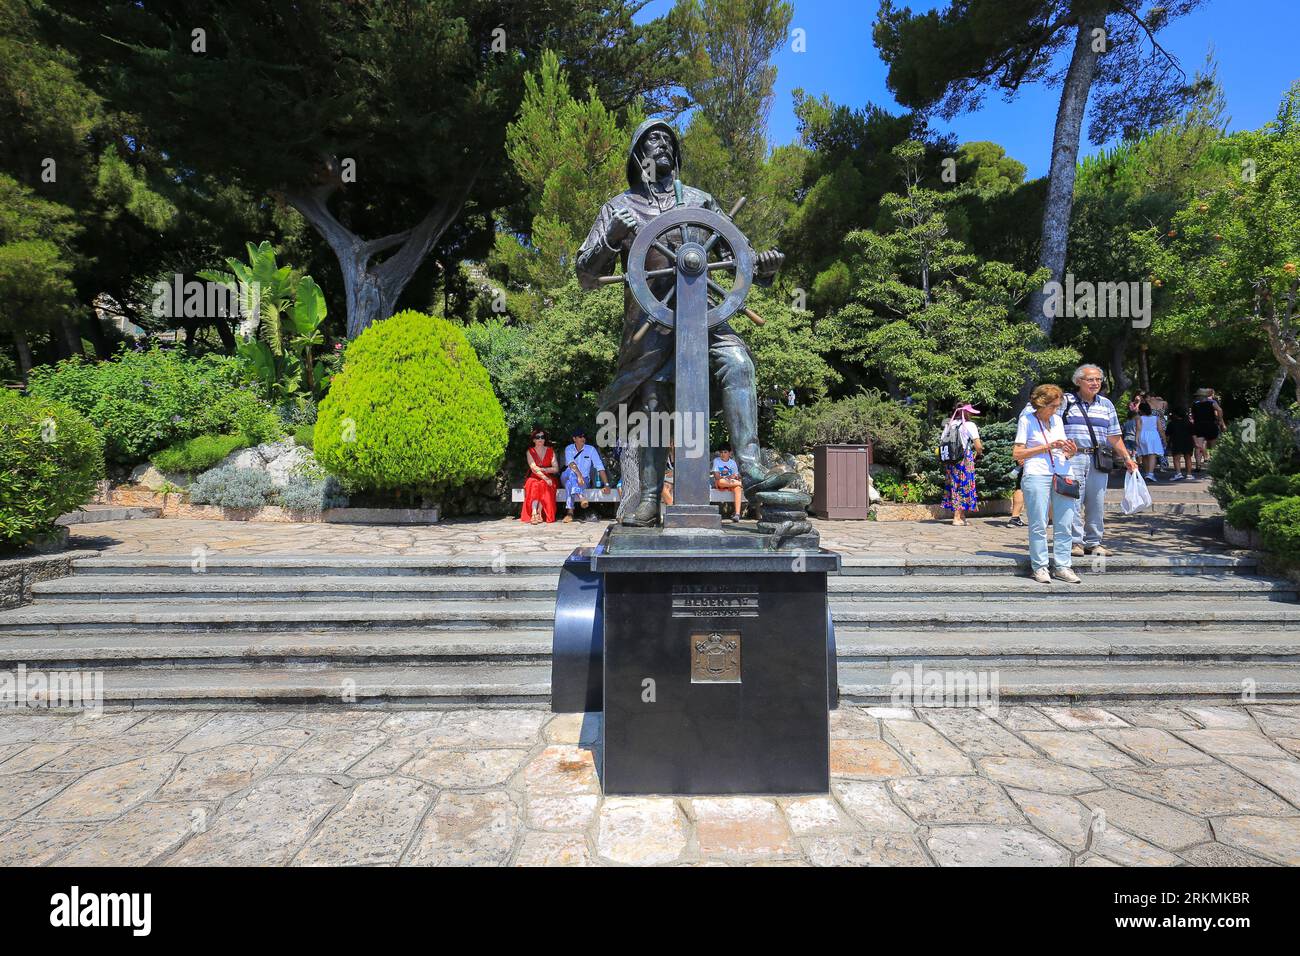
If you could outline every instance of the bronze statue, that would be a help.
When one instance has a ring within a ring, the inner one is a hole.
[[[606,202],[578,252],[575,268],[582,288],[591,290],[612,271],[616,259],[627,273],[628,254],[637,233],[662,214],[684,207],[699,207],[726,216],[710,194],[680,182],[681,152],[675,131],[662,120],[647,120],[635,131],[626,164],[629,189]],[[797,480],[794,471],[769,469],[762,464],[757,432],[757,403],[754,362],[744,342],[726,321],[709,328],[707,340],[708,363],[721,394],[721,402],[746,497],[753,501],[756,495],[773,492]],[[599,398],[599,411],[612,412],[621,405],[651,415],[672,410],[675,367],[674,332],[653,321],[640,306],[630,286],[625,289],[623,330],[616,377]],[[653,443],[640,451],[639,496],[635,510],[623,515],[623,524],[648,527],[657,521],[667,454],[667,446]],[[702,242],[688,225],[658,242],[646,255],[647,284],[657,299],[672,299],[674,250],[692,241]],[[785,258],[775,249],[756,255],[746,250],[753,262],[753,280],[768,286]]]

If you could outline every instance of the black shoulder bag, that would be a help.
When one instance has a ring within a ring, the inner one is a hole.
[[[1095,467],[1099,472],[1108,473],[1114,470],[1115,465],[1113,448],[1107,443],[1098,443],[1095,434],[1088,411],[1082,405],[1075,396],[1071,396],[1071,401],[1081,411],[1092,442],[1092,456]]]

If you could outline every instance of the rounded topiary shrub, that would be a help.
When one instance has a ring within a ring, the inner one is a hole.
[[[86,418],[61,403],[43,399],[24,397],[6,389],[0,389],[0,550],[16,549],[53,529],[56,518],[83,505],[94,493],[96,481],[104,475],[103,439]]]
[[[444,489],[493,476],[501,464],[508,437],[504,415],[484,368],[461,329],[447,320],[407,310],[371,326],[346,348],[343,371],[333,378],[329,393],[320,405],[313,436],[316,460],[348,489],[393,492],[410,498],[439,496]]]
[[[1291,487],[1291,476],[1279,474],[1266,474],[1251,481],[1245,486],[1245,491],[1248,496],[1286,496],[1292,494]]]
[[[1269,550],[1290,558],[1300,558],[1300,497],[1293,496],[1275,500],[1262,506],[1259,515],[1258,526],[1264,546]]]

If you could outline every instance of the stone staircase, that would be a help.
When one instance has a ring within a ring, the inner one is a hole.
[[[558,565],[555,556],[490,558],[308,556],[208,558],[203,574],[192,570],[190,557],[105,557],[77,560],[71,576],[35,584],[35,604],[0,613],[0,668],[102,670],[108,703],[365,702],[547,704],[549,697],[549,657]],[[948,558],[845,557],[843,573],[830,579],[842,697],[849,701],[886,702],[898,673],[995,674],[1002,699],[1134,699],[1168,695],[1236,698],[1249,685],[1258,697],[1300,696],[1300,606],[1295,583],[1258,576],[1252,557],[1218,554],[1107,559],[1104,570],[1082,561],[1083,585],[1037,585],[1024,576],[1021,557],[994,555]]]

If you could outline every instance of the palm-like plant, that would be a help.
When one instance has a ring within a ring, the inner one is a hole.
[[[323,363],[313,360],[313,350],[325,344],[321,327],[327,311],[323,295],[312,277],[299,275],[290,266],[278,266],[274,249],[268,241],[256,245],[246,243],[247,263],[232,257],[225,259],[230,272],[207,270],[199,273],[201,278],[230,284],[237,288],[241,314],[245,317],[236,353],[248,364],[263,387],[266,399],[277,403],[306,397],[318,398],[327,380]]]

